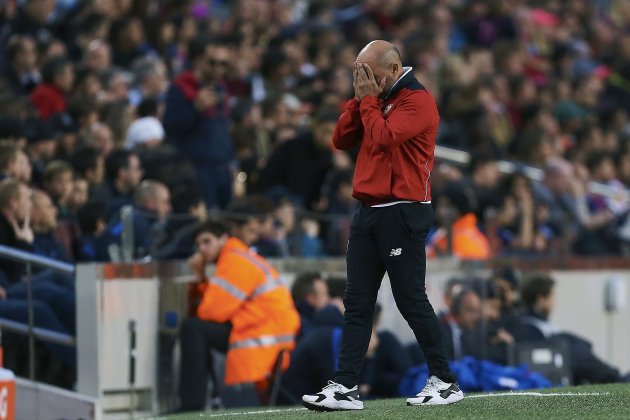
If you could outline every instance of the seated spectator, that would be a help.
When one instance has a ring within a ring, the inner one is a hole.
[[[172,197],[172,204],[173,214],[169,216],[165,224],[164,229],[157,241],[153,255],[155,259],[177,259],[188,258],[194,253],[195,249],[193,234],[198,224],[204,222],[207,218],[207,209],[203,198],[198,188],[185,186],[175,191]]]
[[[88,201],[85,205],[80,208],[77,213],[77,220],[81,235],[75,240],[74,247],[74,254],[77,262],[94,261],[99,261],[99,257],[96,250],[105,246],[98,243],[105,240],[102,236],[106,229],[106,223],[105,216],[106,204],[101,201]]]
[[[17,95],[27,95],[31,93],[41,81],[42,77],[38,67],[38,54],[36,42],[33,38],[27,35],[16,35],[8,38],[7,49],[7,53],[8,65],[5,71],[4,75],[13,93]]]
[[[32,191],[32,200],[33,204],[31,214],[31,226],[34,233],[33,250],[39,255],[58,260],[67,262],[71,262],[71,259],[64,249],[64,245],[55,238],[54,233],[58,223],[57,218],[58,209],[53,203],[50,197],[46,192],[39,190]]]
[[[72,214],[69,203],[73,192],[73,170],[71,165],[65,161],[59,160],[48,162],[44,171],[43,184],[45,190],[53,200],[58,212],[57,217],[62,220],[71,218]]]
[[[345,309],[343,301],[345,290],[347,280],[344,278],[332,277],[325,280],[328,287],[329,301],[326,305],[317,309],[313,315],[312,322],[315,327],[321,327],[325,326],[334,327],[343,327]]]
[[[143,258],[150,255],[153,249],[155,239],[160,236],[166,219],[171,212],[170,193],[166,185],[158,181],[146,180],[138,185],[134,193],[134,200],[131,206],[131,219],[133,227],[133,258]],[[123,223],[121,211],[116,211],[108,221],[106,229],[101,238],[97,243],[97,260],[114,260],[117,256],[111,254],[111,245],[121,246]]]
[[[321,274],[317,272],[306,272],[298,275],[295,280],[291,288],[291,294],[296,307],[300,315],[301,321],[301,336],[304,336],[311,332],[314,327],[313,320],[316,311],[324,307],[329,304],[330,298],[327,282],[323,278]]]
[[[75,150],[71,156],[70,161],[74,169],[78,176],[86,180],[88,184],[89,197],[93,198],[99,194],[99,189],[104,188],[103,184],[105,172],[105,159],[95,147],[85,146]]]
[[[572,375],[574,384],[591,383],[602,383],[619,382],[621,378],[618,370],[598,358],[593,352],[591,343],[582,338],[570,333],[560,332],[558,328],[549,322],[549,317],[555,306],[555,282],[551,277],[545,274],[533,274],[524,281],[521,292],[521,297],[525,310],[520,318],[521,328],[516,337],[517,341],[557,341],[565,343],[569,351],[569,356]]]
[[[32,166],[32,180],[36,185],[41,185],[43,181],[43,176],[46,163],[53,159],[56,153],[57,145],[55,134],[50,123],[33,118],[28,118],[25,124],[25,129],[28,141],[26,151]]]
[[[71,213],[74,219],[78,210],[88,201],[89,197],[89,186],[88,181],[82,178],[75,176],[72,186],[73,184],[72,192],[68,201],[68,205]]]
[[[158,113],[158,102],[154,99],[145,99],[139,105],[137,111],[138,119],[132,122],[127,131],[125,147],[131,150],[140,150],[154,148],[163,142],[165,134],[162,124],[157,117]]]
[[[30,98],[37,111],[40,118],[47,120],[57,113],[61,113],[66,111],[66,96],[72,89],[74,82],[74,71],[72,63],[63,57],[52,57],[43,64],[42,71],[43,82],[31,93]]]
[[[473,287],[477,293],[481,298],[482,303],[481,308],[482,319],[478,331],[479,341],[482,345],[478,353],[480,358],[484,360],[489,360],[495,363],[503,365],[508,364],[509,359],[514,343],[514,337],[503,327],[501,316],[501,302],[499,291],[490,280],[483,279],[476,279],[473,283]]]
[[[439,199],[436,210],[436,215],[441,227],[428,238],[427,245],[429,256],[445,255],[450,253],[462,259],[478,260],[489,259],[492,255],[488,240],[477,225],[477,219],[474,212],[472,189],[462,184],[447,184]],[[450,225],[450,231],[446,228]]]
[[[132,203],[134,190],[140,182],[142,178],[143,172],[139,157],[136,153],[124,150],[117,150],[107,156],[105,164],[106,188],[102,190],[100,194],[94,198],[109,203],[106,215],[108,219],[123,206]]]
[[[0,242],[4,245],[30,252],[34,252],[34,240],[35,236],[30,224],[31,211],[33,207],[31,197],[31,190],[19,180],[7,179],[0,183]],[[56,317],[64,327],[63,332],[74,333],[76,327],[75,314],[75,302],[74,291],[58,284],[47,269],[33,275],[31,281],[33,298],[44,302],[54,312]],[[23,279],[26,272],[23,264],[6,259],[0,259],[0,295],[13,301],[27,300],[28,289],[27,284]]]
[[[494,270],[491,280],[495,287],[498,291],[501,302],[501,306],[500,323],[503,328],[513,336],[520,326],[519,318],[520,314],[519,287],[519,280],[516,271],[512,268],[508,266],[503,266]]]
[[[478,357],[481,349],[481,344],[476,333],[481,319],[481,300],[477,292],[470,288],[464,288],[460,293],[454,296],[453,301],[448,313],[443,314],[438,318],[441,326],[444,340],[446,353],[449,360],[458,360],[467,355]]]
[[[561,232],[559,227],[553,225],[550,220],[549,206],[544,202],[535,200],[532,185],[524,173],[516,172],[506,180],[507,188],[502,207],[497,217],[498,234],[501,239],[505,253],[530,255],[547,253],[554,248],[554,243]]]
[[[339,115],[335,113],[320,113],[313,121],[311,130],[298,138],[285,142],[274,151],[260,177],[261,187],[265,191],[275,188],[281,188],[298,199],[302,207],[312,210],[318,203],[322,186],[329,170],[333,169],[333,152],[331,148],[332,135]]]
[[[252,383],[265,384],[281,349],[292,349],[300,326],[299,315],[295,309],[289,293],[280,280],[279,273],[262,258],[251,252],[242,240],[228,236],[226,227],[216,222],[206,222],[200,226],[195,235],[197,252],[189,261],[191,268],[200,282],[196,285],[200,300],[193,303],[195,316],[183,322],[180,333],[182,356],[180,387],[181,411],[202,411],[206,406],[209,358],[211,349],[227,353],[225,383],[229,385]],[[205,274],[207,264],[216,264],[214,275],[208,279]]]
[[[0,180],[8,177],[17,179],[26,183],[31,182],[32,170],[31,165],[28,158],[24,152],[12,141],[4,140],[6,141],[0,141]]]

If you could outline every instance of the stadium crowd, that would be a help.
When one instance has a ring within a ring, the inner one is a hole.
[[[329,140],[342,103],[353,96],[351,66],[358,49],[371,39],[385,38],[397,44],[418,77],[437,99],[442,119],[437,143],[472,153],[468,166],[439,160],[431,175],[437,227],[429,245],[432,256],[451,252],[468,259],[510,254],[619,254],[627,250],[630,168],[630,34],[630,7],[624,1],[393,1],[389,2],[327,1],[81,1],[29,0],[4,2],[1,10],[3,67],[0,82],[0,176],[17,177],[52,200],[57,210],[56,237],[65,247],[59,251],[50,241],[42,252],[76,261],[117,259],[111,247],[120,238],[120,207],[134,205],[137,257],[175,258],[190,255],[189,242],[179,234],[195,221],[227,209],[239,200],[252,195],[267,231],[259,252],[267,256],[306,256],[343,255],[349,221],[356,202],[351,198],[352,167],[356,152],[334,151]],[[612,193],[604,197],[587,192],[591,180],[608,185]],[[544,170],[541,182],[531,180],[520,169],[524,163]],[[518,170],[509,176],[498,172],[498,159],[514,161]]]
[[[472,154],[467,166],[439,159],[431,175],[436,224],[428,243],[429,255],[453,254],[470,260],[509,255],[623,255],[630,241],[630,33],[630,2],[618,0],[533,1],[513,0],[395,0],[387,1],[323,0],[10,0],[0,3],[0,179],[0,242],[67,262],[121,260],[120,240],[125,218],[133,220],[134,258],[172,259],[192,256],[194,227],[207,218],[236,220],[256,238],[252,246],[264,257],[318,257],[343,255],[356,202],[352,197],[352,174],[356,151],[334,151],[330,138],[343,103],[354,95],[351,68],[359,48],[374,39],[387,39],[398,46],[417,77],[437,99],[442,119],[437,143]],[[48,322],[46,328],[72,334],[75,324],[61,303],[74,300],[71,281],[43,270],[40,275],[36,318]],[[24,312],[23,269],[3,260],[0,264],[0,313],[18,319]],[[517,170],[509,175],[499,172],[499,160],[513,161]],[[540,182],[527,177],[524,164],[543,170]],[[608,186],[606,197],[588,191],[591,181]],[[71,366],[74,355],[53,346],[50,350]]]

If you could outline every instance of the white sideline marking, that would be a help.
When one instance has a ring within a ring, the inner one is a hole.
[[[488,394],[476,395],[465,396],[465,398],[480,398],[493,397],[516,396],[533,396],[542,397],[565,396],[600,396],[609,395],[609,393],[600,393],[596,392],[588,393],[576,393],[572,392],[560,393],[551,393],[529,392],[507,392],[505,393],[492,393]]]

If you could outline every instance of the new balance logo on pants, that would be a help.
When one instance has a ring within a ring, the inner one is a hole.
[[[401,255],[402,251],[402,248],[395,248],[390,251],[390,257],[393,256],[397,256]]]

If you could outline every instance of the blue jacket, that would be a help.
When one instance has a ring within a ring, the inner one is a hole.
[[[197,165],[211,164],[217,166],[230,164],[234,158],[234,151],[230,131],[229,109],[226,101],[222,100],[218,105],[203,113],[198,112],[194,105],[195,98],[202,87],[192,72],[188,71],[178,76],[167,91],[166,106],[163,123],[169,141],[188,156]],[[219,85],[217,91],[225,90],[224,85]]]

